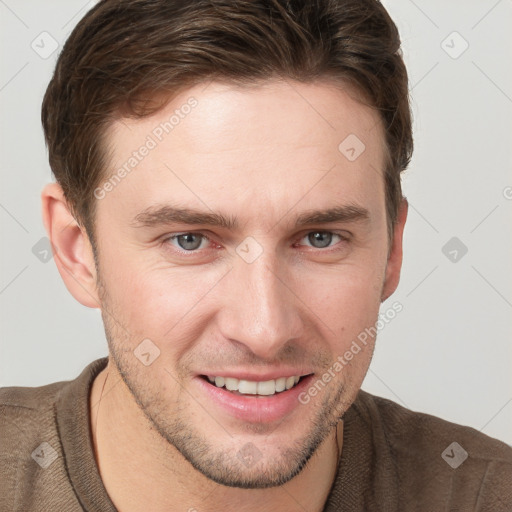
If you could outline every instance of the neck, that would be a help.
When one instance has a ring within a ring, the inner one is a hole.
[[[153,429],[122,380],[109,364],[93,381],[90,398],[91,428],[96,461],[106,490],[119,512],[146,512],[148,505],[148,496],[151,496],[151,511],[156,512],[180,510],[208,512],[236,510],[240,512],[256,512],[270,509],[292,511],[319,511],[323,509],[335,477],[342,441],[342,421],[338,423],[298,475],[282,486],[264,489],[243,489],[223,486],[207,478],[191,466],[185,458]]]

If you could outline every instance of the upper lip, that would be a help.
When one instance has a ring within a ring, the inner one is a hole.
[[[278,378],[296,376],[304,376],[314,373],[311,371],[300,369],[291,369],[274,370],[261,373],[257,373],[246,371],[219,370],[208,371],[200,375],[213,376],[220,376],[226,378],[234,378],[240,380],[256,381],[260,382],[278,379]]]

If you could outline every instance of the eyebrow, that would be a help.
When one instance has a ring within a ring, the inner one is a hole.
[[[228,230],[236,230],[239,225],[235,217],[225,215],[221,213],[211,212],[188,208],[184,208],[168,205],[158,205],[147,208],[135,216],[131,224],[135,227],[152,227],[177,223],[192,225],[206,225],[224,228]],[[309,210],[296,217],[295,228],[313,224],[320,224],[340,222],[354,222],[369,221],[370,215],[367,209],[357,205],[349,204],[321,210]]]

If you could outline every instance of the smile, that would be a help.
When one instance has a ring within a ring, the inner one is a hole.
[[[210,383],[215,384],[216,387],[225,389],[236,394],[247,395],[255,395],[268,396],[286,391],[297,385],[301,378],[301,376],[280,377],[280,378],[263,381],[253,381],[229,377],[215,376],[206,376]]]
[[[258,423],[268,423],[281,420],[296,410],[305,406],[300,402],[299,397],[310,385],[314,378],[314,373],[304,375],[299,375],[262,380],[253,380],[239,379],[232,377],[208,375],[197,375],[194,381],[200,394],[205,398],[205,408],[211,411],[217,411],[222,414],[245,422]]]

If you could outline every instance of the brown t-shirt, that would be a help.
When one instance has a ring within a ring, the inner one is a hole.
[[[512,512],[512,448],[471,428],[453,424],[432,416],[408,410],[391,401],[360,391],[357,399],[344,416],[343,443],[342,454],[334,483],[324,508],[325,512],[393,511],[450,512]],[[74,381],[59,382],[37,388],[13,387],[0,389],[0,511],[117,512],[102,483],[94,457],[89,426],[88,398],[93,378],[106,366],[107,358],[92,362]]]

